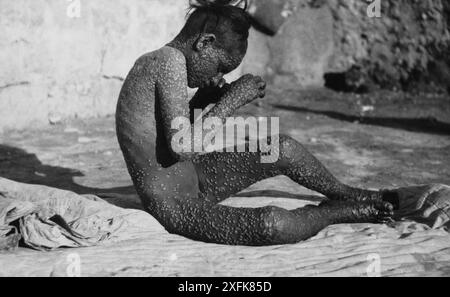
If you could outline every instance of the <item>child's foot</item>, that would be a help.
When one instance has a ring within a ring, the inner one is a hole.
[[[346,201],[352,201],[365,203],[376,202],[388,202],[394,207],[394,211],[399,209],[399,197],[397,193],[393,191],[386,190],[374,191],[355,189],[356,193],[350,198]]]
[[[399,210],[400,206],[400,200],[399,195],[397,192],[390,190],[383,190],[379,192],[382,193],[382,200],[386,202],[388,202],[393,205],[394,209],[395,210]]]
[[[380,200],[365,202],[327,200],[320,205],[321,208],[328,208],[334,215],[336,219],[335,224],[344,223],[384,223],[392,221],[392,217],[394,216],[394,208],[391,203]]]

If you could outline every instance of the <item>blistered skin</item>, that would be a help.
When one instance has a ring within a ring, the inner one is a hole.
[[[216,104],[206,116],[224,119],[233,115],[238,108],[263,95],[264,83],[258,78],[248,75],[222,88],[202,88],[190,103],[186,91],[188,83],[207,85],[210,77],[220,73],[220,69],[203,71],[208,77],[202,76],[198,70],[194,78],[189,79],[188,64],[184,53],[173,44],[142,57],[137,61],[124,83],[119,99],[116,116],[117,135],[132,180],[146,210],[158,220],[169,232],[200,241],[223,244],[256,246],[295,243],[309,238],[331,224],[367,222],[380,222],[392,216],[393,206],[383,200],[382,193],[352,188],[341,183],[335,178],[308,152],[298,142],[287,136],[280,136],[280,156],[277,162],[270,164],[261,164],[260,153],[214,153],[203,155],[192,153],[175,153],[169,144],[175,131],[171,129],[171,122],[177,117],[183,116],[190,119],[193,108],[203,108],[212,103]],[[275,207],[251,208],[235,208],[224,206],[218,203],[257,182],[277,175],[286,175],[301,185],[321,193],[333,199],[317,207],[313,206],[290,211]],[[227,73],[240,63],[240,58],[228,65]],[[202,65],[206,68],[216,62]]]

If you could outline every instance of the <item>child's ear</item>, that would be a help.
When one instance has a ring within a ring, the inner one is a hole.
[[[204,33],[200,35],[194,45],[194,49],[197,51],[200,51],[210,46],[216,41],[216,37],[214,34]]]

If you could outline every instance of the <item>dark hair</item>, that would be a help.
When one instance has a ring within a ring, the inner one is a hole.
[[[218,45],[231,53],[237,50],[242,50],[243,42],[247,40],[249,35],[249,30],[251,26],[251,19],[247,12],[248,0],[189,0],[190,8],[186,24],[180,33],[186,37],[194,36],[200,33],[211,33],[216,35]],[[243,8],[239,7],[240,4],[244,4]]]

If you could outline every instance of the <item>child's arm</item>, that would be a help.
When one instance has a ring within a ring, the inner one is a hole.
[[[208,113],[205,117],[217,117],[225,121],[227,117],[231,117],[237,109],[246,105],[258,98],[263,98],[265,94],[266,83],[260,77],[249,74],[246,74],[230,85],[223,95],[221,99]]]
[[[159,77],[157,81],[157,106],[159,107],[163,122],[164,132],[166,137],[167,143],[171,144],[173,136],[180,131],[172,129],[172,122],[179,117],[190,119],[190,109],[187,91],[187,72],[184,57],[181,53],[172,52],[161,67],[159,73]],[[261,78],[250,75],[246,75],[231,84],[218,101],[212,110],[205,115],[205,117],[219,117],[224,123],[227,117],[231,117],[237,109],[249,103],[259,97],[264,97],[265,83]],[[175,152],[172,147],[172,151],[179,161],[189,160],[196,156],[196,153],[185,153]],[[193,131],[193,126],[189,132]],[[192,138],[192,143],[196,140]],[[203,139],[197,141],[203,142]],[[189,134],[194,136],[194,133]]]
[[[191,122],[193,122],[194,110],[203,110],[212,104],[217,104],[221,100],[224,95],[230,88],[230,84],[226,84],[222,87],[210,87],[199,89],[192,98],[189,103],[191,119]]]

